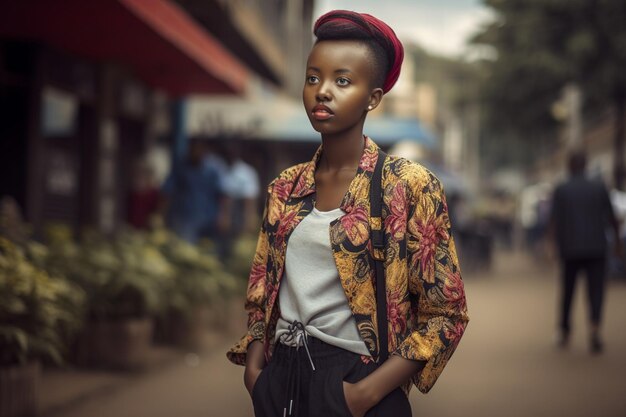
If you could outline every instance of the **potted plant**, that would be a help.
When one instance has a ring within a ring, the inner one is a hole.
[[[37,410],[37,389],[41,362],[62,363],[68,338],[80,325],[80,314],[83,298],[83,293],[62,278],[49,275],[46,271],[38,267],[28,259],[24,250],[10,241],[0,236],[0,416],[4,417],[34,414]],[[33,245],[33,249],[40,253],[45,252],[45,247]]]
[[[122,369],[136,369],[145,366],[153,336],[153,318],[164,305],[165,288],[173,273],[172,268],[159,251],[150,246],[142,234],[122,231],[113,239],[92,231],[85,232],[79,246],[61,229],[52,229],[49,234],[52,250],[56,256],[50,258],[54,264],[49,267],[62,269],[71,280],[84,289],[87,296],[87,324],[78,347],[78,361],[83,364],[104,366]]]
[[[178,345],[193,349],[201,348],[203,344],[203,338],[209,329],[221,326],[225,323],[225,301],[235,292],[237,285],[235,278],[224,266],[213,252],[210,244],[193,245],[166,231],[157,229],[152,232],[151,237],[152,241],[175,268],[175,274],[173,278],[168,284],[166,304],[167,310],[161,322],[166,339]]]

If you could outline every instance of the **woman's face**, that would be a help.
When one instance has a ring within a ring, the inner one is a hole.
[[[321,41],[314,46],[308,58],[305,83],[303,90],[303,103],[312,126],[318,132],[328,134],[337,134],[348,130],[363,121],[369,106],[376,107],[382,95],[382,90],[372,88],[372,79],[373,73],[371,69],[372,61],[368,47],[356,41],[342,41]]]

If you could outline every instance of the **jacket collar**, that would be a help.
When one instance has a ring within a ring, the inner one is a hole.
[[[353,205],[354,196],[357,195],[358,188],[363,186],[363,179],[366,178],[368,184],[374,170],[378,156],[379,147],[375,142],[368,137],[364,135],[364,150],[359,162],[356,174],[349,187],[347,192],[342,201],[341,207],[344,211]],[[295,198],[301,198],[315,193],[316,190],[314,177],[316,168],[319,162],[324,147],[320,145],[313,157],[312,160],[305,164],[294,187],[290,197]]]

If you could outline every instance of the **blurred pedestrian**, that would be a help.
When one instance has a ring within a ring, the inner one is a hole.
[[[404,50],[391,28],[373,16],[347,11],[332,11],[316,20],[314,32],[318,38],[309,55],[303,92],[304,106],[313,128],[321,134],[322,144],[311,161],[286,169],[268,186],[267,203],[249,281],[246,306],[248,313],[248,332],[227,354],[232,362],[246,366],[244,377],[257,416],[412,416],[407,394],[413,385],[423,392],[429,392],[460,341],[468,319],[464,291],[445,198],[440,181],[422,165],[397,157],[389,157],[362,131],[368,112],[376,108],[398,78]]]
[[[550,221],[551,206],[551,186],[547,183],[543,182],[527,186],[520,194],[519,220],[525,234],[525,244],[527,249],[536,261],[545,261],[546,250],[545,243]]]
[[[217,221],[222,195],[222,182],[217,169],[206,160],[206,150],[203,141],[199,139],[192,139],[189,143],[188,154],[186,158],[175,165],[163,185],[161,191],[163,196],[161,210],[165,215],[167,225],[181,238],[191,243],[197,243],[200,238],[216,238]]]
[[[241,154],[241,144],[233,141],[224,145],[224,156],[227,166],[223,177],[224,205],[221,211],[220,220],[222,256],[226,258],[230,257],[233,243],[244,233],[254,232],[258,226],[258,220],[257,207],[260,190],[258,174],[254,168],[243,160]]]
[[[133,175],[131,183],[131,189],[128,196],[127,213],[127,220],[130,225],[137,229],[147,229],[150,224],[151,217],[158,212],[160,201],[160,194],[154,176],[153,168],[145,160],[138,160],[133,167]]]
[[[586,157],[583,151],[574,151],[569,157],[569,178],[556,187],[552,197],[551,230],[557,246],[561,264],[561,296],[559,345],[564,348],[569,344],[571,330],[570,313],[578,272],[582,271],[586,272],[590,319],[590,348],[593,353],[600,353],[603,349],[603,343],[600,334],[601,316],[604,297],[608,243],[607,245],[606,231],[608,226],[612,226],[615,236],[615,251],[621,253],[621,242],[619,238],[619,225],[611,204],[608,192],[602,181],[589,179],[585,175]]]

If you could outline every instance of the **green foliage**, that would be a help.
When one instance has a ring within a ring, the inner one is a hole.
[[[84,290],[88,298],[89,316],[96,319],[107,319],[139,317],[157,313],[162,309],[165,290],[175,271],[164,256],[150,244],[144,235],[131,232],[120,232],[115,239],[108,238],[94,231],[86,231],[83,235],[79,246],[73,239],[70,233],[66,232],[63,226],[51,226],[47,233],[50,244],[50,254],[46,266],[49,270],[62,273]]]
[[[155,247],[171,264],[176,271],[174,279],[169,282],[166,290],[165,307],[171,311],[184,314],[189,314],[193,312],[195,307],[202,305],[209,305],[233,294],[237,288],[237,283],[231,271],[227,269],[214,253],[210,241],[200,245],[193,245],[177,237],[172,233],[162,229],[156,229],[150,235],[150,240]]]
[[[218,302],[232,294],[238,289],[237,281],[212,252],[210,246],[196,246],[183,241],[164,229],[145,232],[126,230],[111,238],[94,231],[86,231],[78,244],[68,226],[51,224],[46,231],[48,246],[30,241],[23,249],[0,236],[0,366],[25,362],[35,357],[60,363],[67,347],[86,316],[95,319],[111,319],[141,317],[174,311],[184,315],[193,312],[196,307]]]
[[[49,360],[56,363],[61,363],[68,341],[81,325],[82,309],[84,298],[82,291],[60,277],[49,274],[29,260],[26,251],[0,236],[0,366],[22,364],[32,359]],[[39,260],[47,256],[45,248],[33,243],[28,250]]]
[[[235,280],[208,247],[192,245],[161,228],[148,232],[129,230],[120,231],[114,238],[108,238],[92,231],[83,234],[80,246],[75,243],[70,235],[57,227],[48,231],[51,255],[46,268],[63,273],[87,292],[90,317],[102,319],[159,315],[172,309],[182,312],[189,312],[197,305],[210,303],[218,297],[229,296],[236,286]]]
[[[626,2],[611,0],[485,0],[485,4],[494,12],[495,19],[473,38],[473,43],[491,48],[495,59],[483,62],[486,76],[483,86],[486,121],[496,141],[501,141],[504,136],[521,138],[534,147],[533,136],[544,142],[548,138],[556,138],[555,131],[558,125],[551,112],[552,105],[560,97],[563,87],[570,82],[582,87],[585,99],[585,113],[592,114],[614,104],[617,99],[626,95]]]

